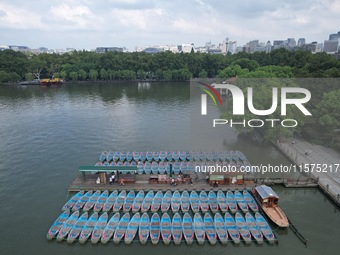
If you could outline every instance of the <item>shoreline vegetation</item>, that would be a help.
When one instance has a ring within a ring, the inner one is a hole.
[[[307,79],[301,86],[306,88],[311,92],[312,98],[305,106],[312,112],[312,117],[307,117],[303,115],[293,107],[289,108],[287,116],[298,121],[299,125],[294,128],[261,128],[257,131],[251,129],[246,131],[255,134],[259,131],[266,141],[274,141],[283,137],[297,137],[302,136],[310,142],[321,144],[340,150],[340,79],[333,78],[340,78],[340,61],[323,52],[314,54],[306,51],[289,51],[285,49],[280,49],[267,53],[263,52],[230,54],[226,55],[201,53],[180,53],[164,52],[153,54],[142,52],[127,53],[111,52],[100,54],[94,52],[76,51],[64,55],[54,54],[27,55],[23,53],[9,50],[0,51],[0,83],[15,84],[19,81],[30,81],[34,79],[52,78],[61,78],[67,82],[86,84],[90,82],[181,82],[188,81],[192,78],[203,79],[209,78],[216,79],[226,79],[234,77],[243,78],[260,79],[258,83],[253,83],[257,96],[253,99],[257,109],[269,109],[272,104],[272,88],[282,86],[274,80],[278,79],[314,78],[313,82]],[[247,112],[245,116],[249,119],[262,119]],[[274,113],[267,118],[277,119],[281,117]],[[237,86],[246,91],[246,86],[240,82]],[[300,86],[300,83],[291,82],[288,86]],[[321,82],[319,78],[328,78],[326,82]]]

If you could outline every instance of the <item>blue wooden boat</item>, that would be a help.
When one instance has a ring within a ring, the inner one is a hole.
[[[255,240],[256,240],[258,244],[263,244],[263,235],[254,218],[248,211],[245,216],[245,219],[251,234]]]
[[[150,218],[148,214],[148,213],[144,212],[140,219],[138,234],[139,234],[139,240],[141,244],[146,244],[147,241],[149,237],[150,229]]]
[[[130,162],[131,160],[132,162],[133,157],[133,153],[129,151],[126,153],[126,160]]]
[[[167,156],[165,151],[160,151],[159,156],[159,160],[161,161],[165,161],[166,160],[166,156]]]
[[[117,162],[120,158],[120,153],[121,152],[117,151],[113,154],[113,159],[111,159],[115,162]]]
[[[99,212],[103,207],[105,202],[107,201],[108,197],[108,190],[105,190],[99,197],[93,208],[94,212]]]
[[[101,238],[105,228],[107,224],[108,219],[108,215],[106,212],[102,214],[97,221],[92,232],[91,238],[91,242],[92,244],[96,244]]]
[[[150,237],[152,244],[157,244],[159,242],[160,234],[160,218],[158,214],[156,213],[154,213],[151,218],[150,227]]]
[[[106,157],[106,161],[109,162],[111,162],[113,159],[114,152],[113,151],[109,151],[109,152]]]
[[[230,151],[225,151],[224,154],[224,156],[229,163],[232,159]]]
[[[64,223],[68,218],[70,214],[70,211],[68,210],[66,210],[61,214],[59,216],[54,222],[49,229],[46,238],[49,240],[53,239],[59,231],[61,227],[62,227]]]
[[[70,231],[67,238],[67,242],[69,243],[73,243],[75,240],[80,234],[87,221],[88,217],[88,213],[86,212],[79,217],[77,221],[73,227]]]
[[[145,174],[150,174],[151,172],[151,163],[147,161],[148,162],[145,162],[144,166],[144,170]]]
[[[168,174],[170,174],[170,163],[169,162],[165,162],[165,172]]]
[[[175,244],[175,245],[179,245],[181,243],[182,237],[182,220],[180,215],[177,211],[177,213],[175,213],[172,219],[171,232],[173,240]]]
[[[120,211],[125,201],[126,195],[126,191],[124,190],[122,191],[121,191],[116,200],[112,208],[113,210],[113,212],[117,212]]]
[[[218,153],[219,159],[220,161],[225,162],[227,159],[226,155],[224,151],[222,151]]]
[[[118,191],[116,190],[114,190],[109,196],[103,206],[102,210],[103,212],[107,212],[110,211],[116,201],[118,195]]]
[[[180,171],[182,174],[186,174],[187,172],[187,162],[181,162],[180,165]]]
[[[187,190],[186,190],[182,192],[181,199],[180,198],[181,208],[182,212],[188,212],[190,208],[190,196]]]
[[[218,190],[217,195],[217,202],[220,209],[223,213],[227,212],[228,208],[228,204],[227,204],[225,195],[222,190]]]
[[[120,215],[119,212],[117,212],[111,217],[104,229],[103,233],[101,237],[101,243],[106,244],[113,235],[118,225],[120,219]]]
[[[237,153],[235,152],[237,151],[232,151],[230,152],[232,160],[234,160],[236,163],[239,159],[239,157]]]
[[[110,166],[110,163],[106,161],[102,163],[102,166]]]
[[[260,213],[256,212],[255,215],[256,222],[261,231],[263,235],[271,245],[272,244],[275,242],[275,236],[272,231],[269,225],[262,215]]]
[[[202,212],[207,212],[209,209],[209,205],[208,198],[207,194],[205,190],[202,190],[200,193],[199,200],[200,204],[200,208]]]
[[[193,161],[193,158],[190,152],[188,151],[186,154],[186,160],[189,161]]]
[[[95,166],[102,166],[103,164],[103,163],[99,161],[99,162],[96,163]]]
[[[158,170],[159,174],[164,174],[166,171],[166,163],[162,161],[158,164]]]
[[[92,195],[93,191],[91,190],[90,190],[83,195],[85,196],[83,196],[73,205],[72,210],[73,211],[77,211],[81,209],[90,198]]]
[[[238,211],[235,216],[235,219],[236,225],[239,231],[241,236],[247,245],[251,243],[251,235],[248,226],[243,217]]]
[[[137,163],[140,159],[140,152],[138,151],[134,151],[133,154],[133,158]]]
[[[226,195],[228,207],[229,209],[233,214],[237,212],[238,208],[237,203],[236,203],[234,195],[232,191],[228,190],[227,193],[227,197]]]
[[[210,190],[208,194],[208,199],[210,208],[213,213],[216,213],[218,210],[218,206],[217,197],[214,191],[212,190]]]
[[[204,216],[204,222],[206,235],[209,242],[214,245],[216,242],[217,237],[215,228],[213,219],[210,214],[211,213],[205,213]]]
[[[216,232],[217,235],[219,239],[222,244],[226,245],[228,241],[228,234],[226,226],[223,218],[220,213],[216,213],[214,216],[214,224]]]
[[[146,162],[146,152],[145,151],[141,151],[140,154],[140,161],[144,162],[145,160]]]
[[[96,212],[94,213],[93,213],[87,221],[80,234],[79,238],[79,242],[83,244],[83,242],[84,244],[87,240],[91,235],[95,225],[98,219],[98,213]]]
[[[247,190],[243,190],[243,196],[245,201],[248,205],[250,209],[254,212],[258,212],[259,210],[258,206],[256,202],[252,196]]]
[[[56,239],[58,240],[56,241],[61,241],[68,235],[70,231],[73,227],[77,221],[79,216],[79,211],[75,211],[63,224],[59,231]]]
[[[80,191],[71,197],[65,204],[62,208],[62,211],[70,210],[74,205],[77,202],[81,199],[84,194],[84,190],[82,190]]]
[[[202,161],[206,161],[207,159],[206,153],[201,151],[197,154],[199,154],[199,159]]]
[[[167,190],[162,199],[161,208],[161,210],[163,213],[168,211],[170,208],[171,204],[172,194],[170,190]]]
[[[194,151],[191,152],[192,160],[195,161],[199,161],[200,160],[200,156],[198,152]]]
[[[244,199],[242,194],[237,190],[235,190],[234,195],[235,195],[235,199],[239,207],[243,212],[244,213],[248,212],[249,210],[248,206]]]
[[[238,155],[239,160],[244,161],[246,160],[246,158],[242,152],[238,151],[236,151],[237,157]]]
[[[150,151],[149,150],[146,154],[146,160],[150,162],[153,160],[153,153]]]
[[[158,163],[154,161],[153,163],[152,161],[151,168],[151,173],[154,174],[158,174]]]
[[[180,202],[181,196],[178,190],[176,190],[173,194],[171,200],[171,208],[173,213],[178,212],[179,208],[180,210],[181,200]]]
[[[158,151],[154,151],[156,152],[153,152],[153,160],[158,162],[160,160],[160,156]]]
[[[119,160],[122,162],[124,162],[126,158],[126,153],[127,155],[126,151],[121,151],[120,154]]]
[[[203,245],[205,240],[205,226],[202,218],[200,214],[199,213],[195,213],[194,216],[194,230],[196,238],[198,242],[198,244]]]
[[[152,190],[150,190],[146,195],[144,199],[141,207],[141,211],[142,213],[146,212],[150,209],[154,196],[154,191]]]
[[[162,216],[161,220],[160,229],[161,234],[164,244],[168,245],[170,243],[171,239],[171,220],[169,215],[167,214],[169,213],[164,213]]]
[[[206,152],[206,160],[209,161],[213,161],[213,153],[211,152]]]
[[[159,190],[155,195],[152,201],[151,207],[151,211],[153,212],[157,212],[160,209],[163,197],[163,194],[161,190]]]
[[[172,162],[173,169],[172,170],[174,174],[178,175],[180,172],[180,162],[174,162],[173,164]]]
[[[96,192],[92,194],[92,195],[89,199],[85,204],[83,207],[83,211],[87,212],[88,211],[92,209],[95,204],[98,200],[99,197],[101,193],[100,190],[97,190]]]
[[[143,162],[139,161],[137,165],[137,172],[139,175],[143,174],[144,170],[144,166]]]
[[[195,213],[199,212],[200,205],[199,198],[199,197],[196,191],[194,190],[192,190],[190,194],[190,205],[193,212]]]
[[[117,244],[120,242],[125,235],[126,231],[127,230],[130,219],[130,215],[129,213],[125,213],[121,218],[115,231],[113,238],[114,243]]]
[[[124,202],[123,208],[123,212],[129,212],[131,210],[133,202],[134,202],[135,197],[135,193],[132,189],[127,195]]]
[[[231,213],[225,213],[225,224],[229,235],[235,244],[239,244],[240,242],[240,233],[237,227],[234,219],[230,214]]]
[[[177,151],[173,151],[172,154],[172,159],[175,161],[179,161],[179,152]]]
[[[138,230],[139,226],[140,219],[140,215],[138,211],[136,214],[134,214],[128,225],[128,227],[126,231],[124,240],[125,244],[131,244]]]
[[[107,151],[103,151],[100,155],[99,157],[99,161],[103,162],[107,160],[106,159],[108,152]]]
[[[139,211],[143,202],[144,198],[145,195],[144,190],[140,190],[137,194],[133,202],[132,207],[132,212],[134,213]]]
[[[131,166],[130,162],[126,161],[125,161],[123,165],[126,166]]]
[[[220,159],[219,153],[218,153],[214,151],[213,150],[212,155],[213,161],[219,161]]]
[[[179,153],[179,157],[181,161],[186,161],[187,159],[187,152],[185,151],[180,151]]]
[[[192,162],[188,162],[187,165],[187,174],[191,174],[195,172],[195,167],[193,163]]]
[[[166,158],[168,161],[172,161],[173,160],[172,156],[172,152],[168,151],[166,153]]]
[[[193,223],[192,218],[188,212],[186,212],[183,217],[182,226],[182,228],[183,236],[187,244],[191,245],[193,243],[194,233]]]

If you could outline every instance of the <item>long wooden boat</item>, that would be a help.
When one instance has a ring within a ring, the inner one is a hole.
[[[243,217],[238,211],[235,216],[235,219],[236,225],[239,231],[241,236],[247,245],[251,243],[251,235],[248,226]]]
[[[134,151],[133,154],[133,158],[137,163],[140,159],[140,152],[138,151]]]
[[[83,208],[83,211],[87,212],[88,211],[92,209],[95,204],[98,200],[99,197],[101,193],[100,190],[97,190],[96,192],[92,194],[92,195],[89,199],[85,204]]]
[[[125,201],[126,197],[126,191],[124,190],[122,190],[119,194],[112,208],[113,210],[113,212],[119,212],[121,209]]]
[[[189,211],[190,207],[190,196],[187,190],[184,190],[182,193],[180,201],[181,205],[181,209],[184,213]]]
[[[239,244],[240,242],[240,234],[235,222],[234,218],[228,212],[226,213],[225,214],[225,222],[228,233],[231,238],[235,244]]]
[[[215,228],[213,219],[210,214],[211,213],[205,213],[204,215],[204,219],[205,229],[206,235],[209,242],[214,245],[216,242],[217,237]]]
[[[222,244],[226,245],[228,241],[228,234],[226,226],[223,218],[220,213],[216,213],[214,216],[214,224],[217,236]]]
[[[175,213],[179,211],[181,203],[181,196],[178,190],[176,190],[173,194],[171,200],[171,208],[173,213]]]
[[[148,214],[148,213],[144,212],[140,219],[138,234],[139,234],[139,240],[141,244],[146,244],[147,241],[149,237],[150,231],[150,218]]]
[[[171,239],[171,219],[167,212],[162,215],[161,221],[160,228],[161,235],[164,243],[164,244],[168,245],[170,243]]]
[[[159,154],[159,160],[163,162],[164,161],[166,160],[166,152],[164,151],[160,151]]]
[[[253,197],[252,196],[247,190],[243,190],[243,196],[245,201],[248,205],[250,209],[254,212],[258,212],[259,209],[257,204]]]
[[[157,244],[159,242],[160,236],[160,215],[159,217],[158,213],[154,213],[151,218],[150,227],[150,237],[152,244]]]
[[[241,193],[237,190],[235,190],[234,195],[235,195],[235,199],[239,207],[242,211],[244,213],[248,212],[249,210],[248,206],[243,197],[242,193]]]
[[[135,214],[134,214],[128,225],[128,227],[126,231],[124,240],[125,244],[131,244],[137,232],[139,227],[140,217],[140,213],[138,212]]]
[[[199,197],[196,191],[194,190],[192,190],[190,194],[190,205],[193,212],[194,213],[200,212],[199,211],[200,205],[199,201]]]
[[[196,238],[198,242],[198,244],[203,245],[205,240],[205,225],[201,216],[199,213],[195,213],[194,216],[194,230]]]
[[[63,224],[68,218],[70,214],[70,211],[68,210],[66,210],[61,214],[59,216],[54,222],[49,229],[46,238],[49,240],[53,239],[59,231]]]
[[[172,152],[171,151],[167,151],[166,154],[166,158],[168,161],[172,161]]]
[[[146,154],[146,160],[150,162],[153,160],[153,152],[149,151],[147,151]]]
[[[139,161],[137,165],[137,172],[139,175],[143,174],[144,170],[144,166],[143,162]]]
[[[152,190],[150,190],[146,195],[144,199],[141,207],[141,211],[142,213],[146,212],[150,209],[154,196],[154,191]]]
[[[217,195],[217,202],[220,209],[223,213],[227,212],[228,208],[228,204],[227,204],[225,195],[222,190],[218,190]]]
[[[109,196],[103,206],[102,210],[103,212],[107,212],[110,211],[116,201],[118,195],[118,191],[116,190],[114,190]]]
[[[191,245],[193,243],[194,233],[193,223],[192,218],[188,212],[186,212],[183,217],[182,226],[182,228],[183,236],[187,244]]]
[[[218,206],[217,197],[214,191],[212,190],[210,190],[208,194],[208,199],[210,208],[213,213],[216,213],[217,212],[219,207]]]
[[[99,157],[99,161],[103,163],[105,160],[106,162],[106,160],[108,153],[107,151],[103,151],[100,155]]]
[[[199,197],[200,207],[201,211],[203,212],[207,212],[209,209],[209,205],[208,198],[207,194],[205,190],[202,190],[200,193]]]
[[[77,211],[81,209],[87,202],[90,198],[92,196],[93,192],[94,191],[90,190],[88,191],[73,205],[72,210],[73,211]]]
[[[105,202],[107,201],[108,197],[108,190],[106,190],[99,196],[97,201],[93,207],[94,212],[98,212],[102,210],[103,207]]]
[[[182,237],[182,220],[180,215],[177,211],[172,218],[171,232],[173,240],[175,244],[175,245],[179,245],[181,243]]]
[[[171,203],[172,194],[170,190],[167,190],[162,199],[161,208],[161,210],[163,213],[168,211],[170,209]]]
[[[289,226],[289,222],[287,217],[283,211],[278,205],[279,197],[271,188],[265,185],[260,185],[262,186],[255,187],[252,192],[254,196],[254,197],[265,213],[270,219],[273,223],[282,228],[285,228]]]
[[[226,195],[229,211],[230,209],[231,213],[235,214],[237,212],[238,208],[237,203],[236,203],[234,195],[232,191],[228,190],[227,193],[227,197]]]
[[[98,213],[96,212],[94,213],[93,213],[87,221],[80,234],[79,238],[79,242],[83,244],[84,243],[86,242],[89,237],[90,237],[98,219]]]
[[[61,241],[68,235],[70,231],[73,227],[77,221],[79,216],[79,211],[75,211],[63,224],[59,231],[56,239],[58,240],[56,241]]]
[[[272,231],[269,225],[262,215],[261,214],[257,212],[255,215],[256,222],[261,231],[263,235],[271,245],[272,244],[275,242],[275,236]]]
[[[163,162],[159,162],[158,166],[158,170],[159,174],[165,174],[166,170],[166,163],[162,161]]]
[[[154,174],[158,174],[158,170],[159,166],[158,168],[158,163],[154,161],[153,163],[152,161],[151,168],[151,173]]]
[[[153,212],[157,212],[160,209],[163,197],[163,193],[160,189],[155,195],[152,201],[151,207],[151,211]]]
[[[180,162],[175,162],[172,164],[173,168],[172,169],[174,174],[177,175],[180,173]]]
[[[253,216],[248,212],[247,214],[246,212],[245,219],[251,234],[258,244],[263,244],[263,235],[255,220]]]
[[[68,243],[73,243],[75,240],[80,234],[87,221],[88,217],[88,212],[85,212],[80,216],[68,235],[67,240]]]
[[[104,229],[103,233],[101,237],[101,243],[106,244],[113,235],[118,225],[120,219],[120,215],[119,212],[117,212],[111,217]]]
[[[179,161],[179,152],[177,151],[173,151],[172,154],[172,159],[175,161]]]
[[[139,160],[143,162],[146,160],[146,152],[145,151],[141,151],[140,154],[140,159]]]
[[[91,243],[96,244],[101,238],[105,228],[107,224],[108,219],[108,215],[106,212],[101,215],[96,223],[94,228],[92,232],[91,239]]]
[[[132,212],[134,213],[139,211],[141,207],[145,195],[144,190],[140,190],[137,194],[133,202],[132,207]]]
[[[81,199],[84,194],[84,190],[82,190],[80,191],[71,197],[65,204],[62,208],[62,211],[70,210],[74,205],[77,202]]]
[[[127,195],[124,202],[123,208],[123,212],[129,212],[131,209],[135,199],[135,193],[132,189]]]
[[[130,215],[129,213],[125,213],[121,218],[115,231],[113,238],[114,243],[117,244],[120,242],[125,235],[126,231],[127,230],[130,219]]]

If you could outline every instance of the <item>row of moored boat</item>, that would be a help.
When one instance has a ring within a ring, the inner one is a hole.
[[[115,190],[110,193],[106,190],[102,192],[98,190],[94,192],[91,190],[85,193],[83,189],[69,199],[62,208],[63,211],[69,210],[74,211],[82,210],[85,212],[92,210],[95,212],[111,212],[109,211],[118,212],[120,211],[127,212],[131,211],[135,213],[141,211],[142,213],[150,211],[155,212],[159,211],[166,212],[171,210],[174,214],[179,211],[185,212],[192,211],[195,213],[201,211],[204,213],[210,211],[214,213],[220,211],[224,213],[229,211],[232,213],[239,211],[246,213],[250,211],[258,212],[258,206],[251,194],[246,189],[241,192],[236,189],[233,193],[230,189],[226,192],[219,190],[216,192],[212,190],[208,191],[202,190],[199,193],[194,190],[190,192],[186,190],[181,193],[177,190],[173,192],[169,190],[164,193],[160,190],[156,191],[151,190],[147,192],[141,190],[137,193],[132,190],[128,192],[125,189],[119,192]]]
[[[230,240],[237,244],[243,240],[247,245],[254,241],[261,245],[265,239],[270,243],[275,242],[275,237],[267,222],[260,213],[256,212],[254,216],[247,211],[244,218],[241,213],[237,212],[234,217],[228,212],[224,214],[217,213],[213,216],[209,213],[204,213],[203,218],[199,213],[195,213],[193,217],[187,212],[182,216],[177,212],[171,218],[168,213],[161,214],[153,213],[150,217],[147,212],[141,214],[138,212],[131,216],[128,212],[120,216],[119,212],[115,213],[110,219],[106,211],[100,215],[95,211],[89,218],[88,212],[83,212],[81,216],[79,211],[75,211],[70,216],[70,211],[66,210],[58,217],[49,230],[46,238],[50,240],[55,238],[59,241],[66,239],[70,244],[76,240],[83,244],[88,240],[95,244],[99,241],[104,244],[111,240],[117,244],[123,240],[128,245],[135,239],[144,245],[149,239],[153,244],[157,244],[161,238],[165,244],[169,244],[172,240],[175,244],[179,244],[184,240],[187,244],[191,244],[195,241],[202,245],[207,239],[211,244],[215,244],[218,240],[223,244],[227,244]]]

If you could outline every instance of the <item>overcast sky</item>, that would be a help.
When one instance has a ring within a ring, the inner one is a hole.
[[[226,37],[237,41],[238,46],[243,46],[247,41],[257,39],[264,42],[293,37],[297,40],[301,37],[305,37],[307,42],[315,41],[322,42],[331,34],[340,31],[340,0],[284,0],[280,1],[268,0],[237,0],[233,1],[221,0],[95,0],[0,0],[0,45],[25,45],[31,48],[35,48],[43,46],[49,48],[60,48],[93,49],[99,46],[111,46],[126,47],[133,50],[135,46],[170,45],[176,45],[184,43],[193,43],[197,46],[203,46],[209,40],[216,44],[222,42]]]

